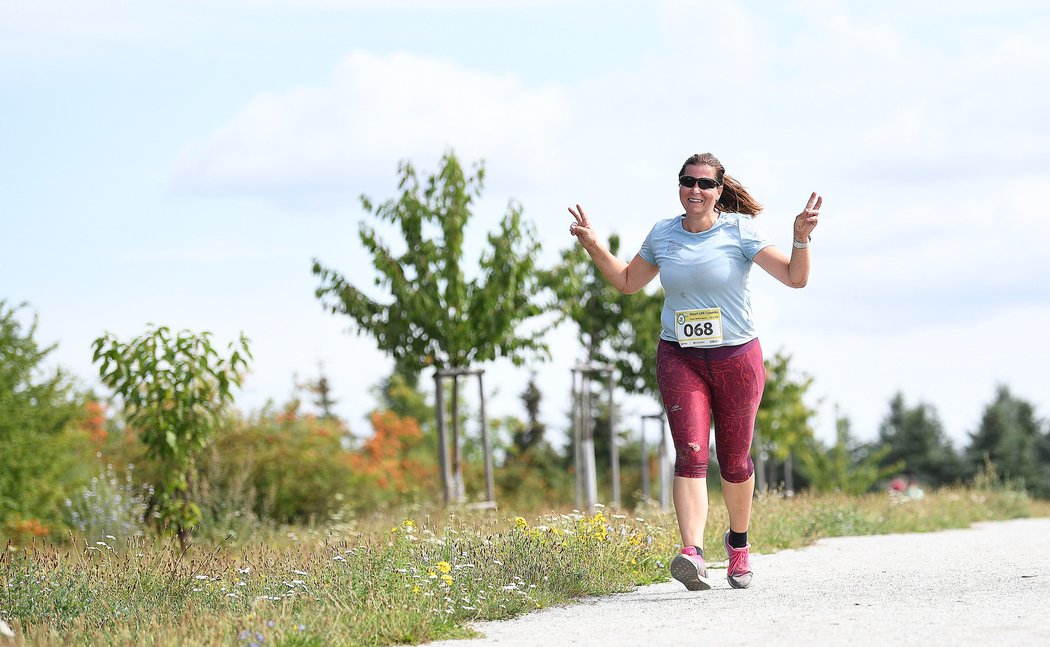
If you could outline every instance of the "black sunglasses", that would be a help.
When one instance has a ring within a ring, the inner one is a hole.
[[[702,189],[713,189],[722,185],[722,183],[714,179],[705,177],[698,178],[686,175],[684,175],[679,177],[679,184],[684,187],[691,188],[698,185]]]

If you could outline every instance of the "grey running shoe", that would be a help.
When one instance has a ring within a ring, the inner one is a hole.
[[[748,543],[744,548],[734,548],[729,543],[729,529],[723,535],[724,547],[728,557],[727,577],[728,581],[733,588],[741,589],[746,588],[750,585],[753,573],[750,566],[749,555],[750,544]]]
[[[712,588],[711,582],[707,578],[706,564],[693,546],[686,546],[672,561],[670,565],[671,575],[685,586],[689,591],[706,590]]]

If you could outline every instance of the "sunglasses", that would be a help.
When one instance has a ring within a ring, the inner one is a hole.
[[[705,177],[698,178],[686,175],[684,175],[679,177],[679,185],[686,188],[692,188],[698,185],[702,189],[713,189],[722,185],[722,183],[714,179]]]

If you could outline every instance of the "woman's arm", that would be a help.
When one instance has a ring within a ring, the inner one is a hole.
[[[803,212],[796,216],[793,228],[793,244],[790,258],[773,246],[765,247],[755,255],[754,262],[772,276],[789,287],[802,288],[807,284],[810,270],[809,241],[811,233],[817,224],[823,197],[813,192]]]
[[[636,255],[629,264],[613,256],[598,240],[582,208],[577,204],[575,209],[568,208],[575,220],[570,226],[570,234],[576,237],[608,282],[621,292],[627,294],[638,292],[657,275],[659,268],[643,259],[640,255]]]

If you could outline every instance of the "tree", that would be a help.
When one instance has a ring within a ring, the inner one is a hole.
[[[799,451],[812,446],[813,431],[809,421],[816,413],[804,403],[804,398],[813,381],[809,376],[794,377],[790,365],[791,356],[778,351],[772,359],[765,359],[766,379],[762,399],[757,413],[756,434],[753,450],[759,457],[759,472],[764,465],[764,459],[769,459],[769,474],[758,474],[760,486],[766,478],[770,482],[775,481],[773,473],[778,461],[784,464],[784,486],[790,490],[794,489],[794,473],[793,456]]]
[[[1038,496],[1050,497],[1050,463],[1048,453],[1048,435],[1042,431],[1042,423],[1036,419],[1034,408],[1029,402],[1013,396],[1006,385],[999,385],[994,400],[985,408],[979,428],[971,436],[971,442],[966,454],[971,471],[975,472],[980,469],[986,459],[991,461],[1002,478],[1022,481],[1027,489]]]
[[[81,397],[74,391],[72,383],[61,370],[46,368],[45,361],[56,346],[40,347],[36,341],[37,318],[26,330],[16,316],[20,307],[12,307],[0,299],[0,527],[27,526],[37,530],[29,534],[46,534],[50,532],[49,524],[58,524],[62,514],[61,503],[78,480],[78,467],[83,464],[88,444],[71,429],[82,413]]]
[[[331,386],[322,364],[319,364],[319,374],[317,379],[312,381],[307,381],[296,386],[310,393],[314,396],[314,405],[320,410],[322,419],[327,420],[334,420],[336,417],[333,410],[338,401],[332,398]]]
[[[497,483],[501,491],[501,498],[509,497],[515,506],[532,508],[548,505],[553,501],[563,500],[569,492],[569,474],[566,470],[561,457],[544,438],[546,427],[539,419],[541,393],[532,375],[526,388],[519,396],[526,410],[527,420],[523,421],[512,417],[505,418],[498,424],[509,432],[510,440],[506,447],[506,455],[503,466],[498,475]]]
[[[944,433],[942,424],[933,406],[921,402],[914,407],[907,407],[900,392],[891,399],[889,412],[880,425],[877,448],[887,450],[879,464],[884,467],[900,465],[905,472],[919,480],[935,485],[945,485],[958,481],[962,475],[962,465],[958,454]]]
[[[881,481],[900,471],[900,465],[893,465],[889,467],[880,467],[879,463],[890,449],[885,447],[873,452],[869,447],[856,441],[851,432],[851,426],[848,417],[836,416],[836,442],[832,447],[826,448],[813,437],[811,447],[806,451],[801,453],[801,461],[810,481],[810,486],[817,491],[826,492],[840,491],[847,494],[858,495],[870,491]]]
[[[543,274],[542,283],[556,298],[551,307],[559,313],[558,322],[568,319],[576,324],[583,354],[588,362],[614,365],[619,372],[619,386],[629,393],[643,393],[659,399],[655,365],[660,332],[663,301],[662,290],[650,293],[623,294],[607,281],[581,246],[575,245],[562,252],[561,262]],[[607,246],[614,256],[618,253],[620,245],[619,236],[611,235]]]
[[[94,341],[94,362],[100,362],[100,380],[123,398],[127,422],[138,434],[147,449],[147,455],[156,460],[159,467],[159,482],[149,503],[147,521],[154,521],[159,529],[175,532],[184,550],[188,546],[189,532],[200,520],[200,509],[188,496],[189,480],[196,454],[207,445],[224,409],[233,399],[231,386],[239,386],[250,355],[247,339],[242,335],[239,342],[229,344],[229,358],[222,357],[212,346],[209,332],[199,334],[183,331],[173,335],[167,327],[160,326],[127,343],[123,343],[108,333]]]
[[[477,162],[474,176],[466,176],[452,152],[443,155],[437,174],[429,176],[421,187],[414,167],[406,161],[398,167],[400,196],[376,206],[367,196],[361,198],[364,209],[380,221],[398,225],[406,248],[399,254],[381,240],[374,227],[364,221],[360,226],[360,239],[373,258],[376,286],[387,289],[389,297],[383,302],[371,298],[335,270],[314,259],[313,272],[321,282],[315,293],[328,311],[351,317],[358,332],[373,335],[380,349],[393,356],[397,372],[415,387],[420,372],[427,366],[459,368],[505,356],[520,365],[529,353],[546,354],[542,330],[526,332],[526,325],[543,311],[532,300],[538,288],[534,257],[539,248],[531,228],[523,221],[521,208],[512,202],[497,231],[488,235],[488,246],[479,259],[482,278],[467,280],[462,265],[464,232],[472,216],[471,206],[483,187],[484,166]],[[440,237],[427,237],[435,227],[440,230]]]

